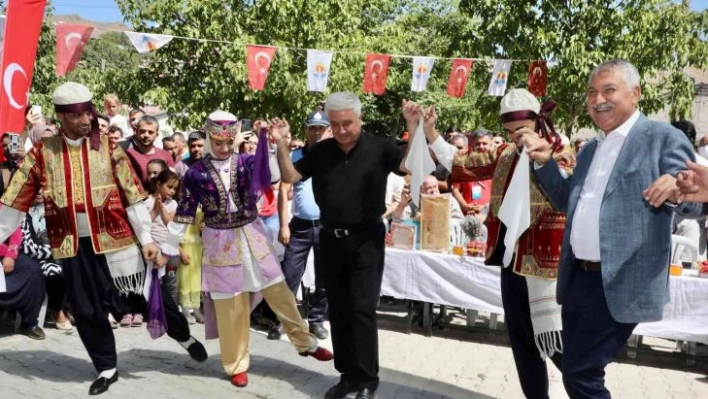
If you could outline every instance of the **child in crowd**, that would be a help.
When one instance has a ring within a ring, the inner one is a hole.
[[[149,161],[147,165],[147,186],[149,186],[150,182],[162,172],[169,168],[166,162],[162,159],[154,159]],[[145,188],[149,190],[149,187]]]
[[[105,112],[110,119],[110,125],[116,126],[120,127],[124,134],[131,133],[133,132],[129,125],[127,118],[119,113],[121,105],[120,101],[117,95],[112,93],[104,95],[104,108]]]
[[[154,241],[158,245],[162,245],[166,240],[168,231],[167,226],[173,219],[177,206],[177,202],[173,199],[178,189],[180,181],[177,174],[167,169],[160,172],[156,177],[151,178],[149,190],[150,196],[144,201],[150,210],[150,215],[152,219],[151,235]],[[166,267],[165,273],[161,280],[163,286],[167,288],[174,302],[178,304],[177,273],[177,269],[180,259],[177,255],[173,257],[159,257],[154,266],[161,268]],[[187,320],[192,322],[193,325],[193,320]]]
[[[202,254],[203,248],[201,236],[201,232],[203,223],[203,212],[198,208],[195,223],[190,225],[186,230],[184,237],[180,243],[180,249],[181,265],[178,275],[179,301],[184,316],[190,324],[197,323],[204,323],[204,315],[200,309],[201,303],[201,290]]]

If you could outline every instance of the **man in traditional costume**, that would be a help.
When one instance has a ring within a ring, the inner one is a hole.
[[[142,243],[142,255],[148,260],[154,259],[159,250],[150,237],[150,213],[142,203],[146,195],[124,151],[119,147],[111,149],[107,137],[100,134],[91,92],[81,84],[69,82],[58,87],[53,94],[56,115],[62,121],[58,136],[44,138],[29,151],[0,201],[5,205],[0,210],[0,242],[4,241],[19,225],[41,191],[44,202],[48,236],[53,258],[62,260],[69,298],[80,337],[99,375],[98,379],[90,385],[89,395],[104,393],[118,378],[115,340],[108,317],[109,312],[120,319],[125,310],[119,297],[120,292],[142,294],[145,268],[137,242]],[[203,361],[207,358],[205,348],[190,335],[187,322],[172,302],[164,301],[168,335],[179,342],[195,360]]]
[[[248,350],[251,303],[251,293],[260,293],[281,321],[288,336],[300,355],[313,357],[321,361],[331,360],[334,354],[320,346],[299,314],[294,297],[284,280],[284,276],[263,222],[258,217],[257,202],[264,189],[270,186],[267,143],[266,137],[261,137],[256,155],[236,154],[233,150],[240,135],[240,124],[235,116],[227,112],[217,111],[210,115],[204,128],[207,154],[187,171],[183,179],[179,203],[174,219],[168,226],[169,234],[166,242],[162,247],[162,253],[169,255],[178,255],[178,245],[188,226],[195,223],[199,204],[204,214],[202,274],[202,288],[207,294],[205,301],[206,339],[219,338],[222,363],[234,386],[245,387],[248,382],[249,354]]]
[[[512,143],[505,143],[489,153],[471,152],[465,157],[454,157],[458,150],[444,141],[433,128],[437,117],[433,108],[424,111],[418,104],[408,102],[404,104],[404,114],[409,125],[409,131],[414,131],[421,114],[425,114],[424,130],[434,152],[440,161],[454,173],[463,168],[470,179],[493,179],[489,214],[485,222],[488,232],[486,265],[503,265],[501,275],[501,291],[507,329],[522,389],[527,398],[548,398],[548,375],[544,358],[549,357],[560,370],[562,355],[560,306],[556,304],[555,291],[558,264],[565,223],[565,215],[555,210],[535,181],[528,156],[518,143],[522,136],[515,132],[523,127],[534,130],[555,145],[554,157],[566,174],[571,174],[575,163],[574,153],[571,148],[563,146],[548,114],[556,105],[551,101],[542,106],[532,94],[524,89],[513,89],[502,99],[500,115],[505,129],[512,139]]]

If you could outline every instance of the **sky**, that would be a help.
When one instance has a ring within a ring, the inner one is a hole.
[[[77,14],[82,17],[91,20],[109,22],[122,22],[123,18],[121,13],[114,0],[54,0],[55,14]],[[693,10],[705,10],[708,6],[708,0],[692,0],[691,5]],[[674,2],[680,2],[680,0],[674,0]]]

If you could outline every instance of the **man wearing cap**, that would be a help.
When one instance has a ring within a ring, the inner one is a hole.
[[[385,193],[388,174],[392,172],[401,173],[403,153],[391,139],[378,137],[362,132],[361,103],[358,97],[349,91],[330,94],[326,103],[328,119],[332,130],[333,140],[325,140],[311,147],[295,165],[291,161],[287,142],[282,133],[280,121],[274,120],[271,124],[271,134],[276,140],[282,180],[291,184],[311,178],[315,200],[320,210],[320,243],[328,305],[332,340],[335,354],[335,367],[341,374],[340,382],[327,391],[325,399],[340,399],[356,391],[356,399],[369,399],[375,397],[379,382],[378,341],[376,310],[380,295],[383,274],[385,227],[381,216],[385,213]]]
[[[1,200],[4,205],[0,211],[0,241],[4,241],[19,224],[37,196],[41,192],[46,210],[47,230],[53,258],[63,260],[65,278],[78,332],[99,375],[88,391],[91,396],[105,392],[118,378],[115,340],[108,318],[109,311],[119,319],[125,311],[118,294],[143,294],[144,264],[136,243],[140,241],[145,259],[154,261],[159,251],[150,236],[150,219],[148,210],[142,202],[146,196],[126,154],[118,147],[112,149],[106,136],[100,133],[91,93],[84,85],[70,82],[57,87],[53,95],[56,115],[62,121],[58,136],[45,138],[35,144],[14,176]],[[169,336],[181,343],[196,360],[204,361],[207,356],[203,346],[190,336],[188,325],[173,302],[164,301]]]
[[[500,114],[504,128],[512,139],[512,143],[503,144],[491,152],[470,152],[465,159],[456,162],[471,179],[492,179],[492,191],[488,216],[485,221],[488,231],[486,265],[502,265],[501,278],[501,291],[507,329],[522,389],[527,398],[548,398],[549,385],[545,358],[549,357],[560,370],[562,357],[561,324],[561,311],[555,300],[555,283],[565,220],[564,214],[555,209],[531,176],[528,157],[520,148],[519,141],[523,136],[517,132],[523,128],[531,129],[553,143],[553,156],[566,174],[570,174],[575,163],[573,151],[560,145],[560,138],[555,131],[548,115],[556,104],[546,102],[543,107],[533,95],[524,89],[513,89],[502,98]],[[451,169],[457,149],[443,140],[433,128],[437,118],[433,106],[424,111],[418,104],[406,102],[403,111],[410,131],[414,131],[421,115],[425,115],[424,130],[433,150],[443,165]]]
[[[533,172],[558,209],[567,210],[568,221],[563,240],[558,280],[557,299],[563,306],[563,382],[570,398],[611,398],[604,382],[605,368],[620,353],[637,324],[661,320],[665,304],[669,301],[668,272],[671,250],[671,226],[674,213],[697,218],[701,212],[701,205],[693,203],[676,204],[669,202],[678,192],[676,175],[685,167],[683,162],[696,160],[692,145],[683,133],[666,123],[651,121],[637,109],[641,94],[639,73],[631,63],[623,60],[611,60],[598,65],[590,75],[587,92],[587,107],[589,115],[601,132],[586,144],[578,156],[578,163],[573,176],[562,176],[547,146],[528,132],[521,132],[530,157],[541,166]]]
[[[296,294],[304,274],[310,249],[314,256],[315,280],[315,289],[309,296],[309,308],[307,313],[309,329],[318,339],[326,339],[329,331],[323,326],[327,305],[326,295],[322,278],[323,274],[319,246],[320,222],[320,211],[315,201],[312,186],[312,178],[292,184],[282,182],[278,196],[278,201],[280,228],[278,239],[285,247],[285,254],[282,266],[286,281],[292,292]],[[326,114],[322,111],[315,111],[309,114],[305,124],[305,132],[308,144],[304,147],[291,152],[291,161],[296,162],[304,156],[310,148],[323,139],[329,130],[329,121]],[[288,209],[288,193],[293,187],[292,208],[292,219],[289,220]],[[281,330],[282,326],[273,327]]]
[[[202,288],[207,294],[205,304],[206,339],[219,338],[222,366],[235,386],[244,387],[248,384],[249,354],[248,350],[251,293],[260,293],[282,322],[286,333],[300,355],[313,357],[321,361],[331,360],[333,356],[330,351],[318,346],[318,340],[309,332],[297,309],[294,296],[287,285],[264,224],[257,216],[257,202],[260,196],[271,185],[266,140],[263,136],[256,155],[233,153],[240,135],[240,125],[235,115],[222,111],[216,111],[209,115],[203,130],[206,134],[207,154],[187,171],[183,179],[178,207],[173,220],[168,226],[169,234],[161,250],[167,255],[179,255],[178,246],[188,226],[195,223],[197,209],[200,205],[204,214],[202,269]]]

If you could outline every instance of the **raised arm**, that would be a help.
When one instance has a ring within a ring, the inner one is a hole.
[[[289,126],[286,120],[282,120],[278,118],[274,118],[269,125],[269,132],[272,138],[275,140],[277,148],[277,158],[280,169],[281,177],[282,181],[286,183],[292,184],[301,180],[303,177],[295,168],[290,157],[290,149],[286,138],[285,138],[287,130],[289,130]]]

